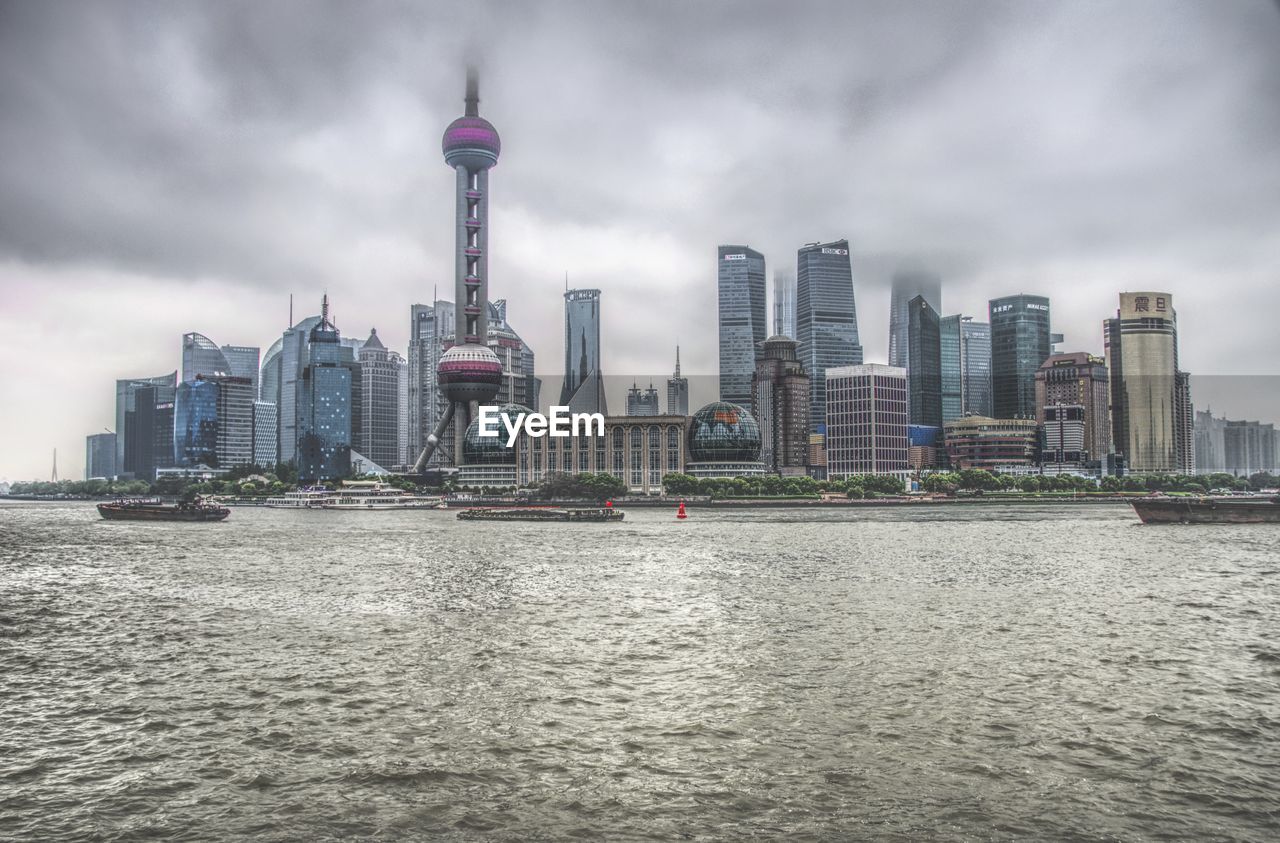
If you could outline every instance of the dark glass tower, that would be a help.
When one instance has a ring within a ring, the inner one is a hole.
[[[924,296],[917,295],[908,302],[908,352],[909,424],[942,427],[942,372],[939,316]]]
[[[825,423],[825,373],[827,368],[862,364],[863,351],[859,338],[852,273],[847,239],[828,243],[807,245],[798,251],[797,266],[796,326],[800,360],[810,377],[810,431]]]
[[[718,247],[718,299],[720,400],[746,407],[751,405],[752,382],[758,348],[768,336],[765,267],[764,255],[750,248],[740,245],[723,245]]]
[[[962,316],[958,314],[942,318],[939,324],[941,376],[942,414],[943,423],[963,416]]]
[[[961,362],[962,382],[961,387],[962,415],[976,415],[988,417],[993,416],[991,389],[991,336],[989,323],[972,322],[971,317],[961,317]]]
[[[908,324],[910,319],[909,301],[917,296],[923,296],[936,313],[941,313],[941,281],[938,276],[925,272],[900,272],[894,275],[892,282],[890,313],[890,332],[888,358],[890,366],[909,368]]]
[[[1020,294],[991,300],[989,304],[991,339],[991,373],[993,397],[993,414],[995,418],[1034,418],[1036,414],[1035,391],[1035,374],[1051,353],[1050,314],[1049,298],[1039,296]]]
[[[571,408],[572,412],[597,412],[607,415],[607,405],[601,368],[601,336],[600,289],[576,289],[565,291],[565,375],[562,387],[560,404]]]

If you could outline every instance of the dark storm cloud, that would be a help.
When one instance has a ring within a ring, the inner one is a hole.
[[[854,251],[862,335],[870,360],[884,357],[887,279],[900,265],[926,265],[944,276],[944,310],[983,314],[986,298],[1022,290],[1053,295],[1055,325],[1074,347],[1100,352],[1099,326],[1123,288],[1152,287],[1173,291],[1183,321],[1182,360],[1199,372],[1273,371],[1280,346],[1269,317],[1280,305],[1280,9],[1265,0],[1064,2],[536,3],[44,3],[0,2],[0,267],[29,314],[111,279],[123,321],[164,325],[176,297],[194,289],[235,302],[332,296],[350,334],[375,324],[390,344],[404,347],[407,304],[451,289],[451,176],[439,158],[439,132],[460,110],[462,67],[468,56],[482,64],[482,108],[504,135],[504,150],[493,184],[493,295],[511,300],[511,320],[538,352],[540,370],[559,370],[562,278],[604,290],[607,375],[663,374],[678,336],[688,372],[715,372],[715,244],[744,241],[766,252],[770,270],[791,268],[803,242],[848,237]],[[269,343],[280,329],[282,303],[266,315],[246,306],[225,324],[171,325],[172,333],[198,328],[222,341]],[[156,368],[139,349],[134,374]]]

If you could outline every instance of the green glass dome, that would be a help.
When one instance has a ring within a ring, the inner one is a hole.
[[[703,407],[694,414],[688,430],[688,449],[689,461],[695,463],[754,462],[759,461],[761,449],[761,435],[757,422],[749,412],[738,405],[726,402],[714,402]]]
[[[499,436],[479,436],[479,417],[470,423],[466,430],[463,441],[463,465],[515,465],[516,458],[514,446],[507,447],[508,432],[502,421],[490,426],[491,430],[497,429]],[[527,415],[532,412],[529,408],[512,403],[499,406],[499,415],[509,418],[513,424],[521,414]]]

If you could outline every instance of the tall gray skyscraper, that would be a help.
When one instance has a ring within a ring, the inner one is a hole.
[[[667,381],[667,399],[666,410],[667,414],[673,414],[685,416],[689,415],[689,388],[688,379],[681,375],[679,347],[677,346],[674,373]]]
[[[963,416],[962,316],[958,314],[941,318],[939,323],[942,418],[943,423]]]
[[[942,372],[939,316],[923,295],[917,295],[908,302],[909,315],[908,324],[908,361],[909,424],[941,428],[943,421],[942,394]]]
[[[720,400],[737,404],[745,408],[750,407],[756,358],[760,345],[768,336],[765,269],[765,261],[762,254],[746,246],[736,245],[720,245],[718,251],[719,390]]]
[[[773,286],[774,306],[774,334],[795,339],[795,299],[796,291],[795,280],[789,272],[782,270],[775,270]]]
[[[921,295],[936,313],[941,314],[941,279],[932,273],[917,271],[902,271],[895,274],[892,281],[890,312],[890,325],[888,357],[890,366],[909,367],[908,329],[910,299]]]
[[[810,244],[798,250],[797,263],[796,328],[800,360],[811,378],[810,425],[812,431],[826,422],[825,373],[828,368],[863,364],[863,349],[859,340],[855,298],[847,239],[832,242]]]
[[[388,469],[401,464],[400,441],[400,386],[406,364],[401,355],[386,348],[376,334],[376,329],[372,329],[358,356],[361,373],[361,387],[362,393],[360,439],[355,447],[359,453],[379,466]]]
[[[574,412],[597,412],[608,415],[601,365],[601,338],[600,289],[576,289],[565,291],[565,372],[559,404],[570,407]]]
[[[439,388],[437,370],[439,360],[454,336],[454,308],[451,302],[435,299],[432,305],[415,304],[411,306],[411,320],[408,353],[408,446],[412,460],[427,447],[427,439],[443,415],[446,402]]]
[[[993,416],[991,379],[991,336],[989,323],[974,322],[971,317],[961,317],[961,389],[962,415]]]
[[[1004,419],[1020,418],[1031,419],[1035,417],[1035,374],[1052,352],[1049,299],[1042,296],[1019,294],[991,300],[989,306],[991,333],[991,369],[994,417]]]
[[[93,434],[86,437],[85,480],[97,478],[113,478],[116,473],[115,467],[116,447],[116,433],[105,432],[98,434]]]

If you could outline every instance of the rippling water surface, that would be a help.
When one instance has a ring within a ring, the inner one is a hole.
[[[195,526],[101,522],[90,505],[25,505],[0,507],[0,837],[19,839],[300,839],[445,837],[495,839],[890,838],[1275,839],[1280,825],[1280,527],[1141,527],[1125,507],[953,508],[940,511],[696,511],[682,524],[668,511],[632,509],[623,525],[462,524],[450,512],[314,513],[236,508],[227,523]]]

